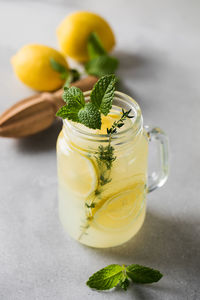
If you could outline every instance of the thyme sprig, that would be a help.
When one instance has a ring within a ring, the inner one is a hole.
[[[112,134],[116,134],[118,129],[124,126],[126,118],[131,118],[135,117],[130,115],[131,109],[128,111],[124,111],[124,109],[122,109],[122,115],[120,119],[112,124],[111,128],[107,128],[107,133],[109,136],[108,145],[106,146],[99,145],[98,150],[97,156],[95,156],[100,172],[99,181],[100,179],[100,186],[102,186],[108,183],[112,180],[110,177],[110,171],[113,163],[116,159],[116,157],[114,154],[114,148],[111,144]],[[99,185],[96,192],[98,193]]]
[[[114,154],[115,149],[114,148],[111,144],[112,139],[112,135],[117,133],[117,129],[118,129],[125,125],[125,122],[126,118],[131,118],[135,117],[130,115],[131,109],[128,111],[124,111],[124,109],[122,109],[122,115],[120,119],[112,124],[111,128],[107,128],[107,133],[109,137],[107,146],[100,145],[98,148],[98,151],[95,157],[99,170],[99,183],[94,193],[94,198],[90,202],[91,197],[89,195],[89,201],[85,203],[86,213],[86,222],[84,226],[82,226],[82,231],[79,237],[79,241],[85,233],[87,235],[87,231],[94,217],[94,212],[91,210],[95,208],[95,207],[98,202],[98,198],[101,193],[102,189],[102,186],[106,185],[112,181],[111,174],[111,170],[113,163],[116,159],[117,158]]]
[[[113,123],[111,128],[107,128],[107,132],[109,135],[113,134],[117,132],[117,128],[121,128],[124,124],[125,119],[128,118],[133,118],[134,116],[129,115],[131,111],[131,109],[128,111],[124,111],[123,107],[122,110],[122,114],[121,118],[117,121],[116,121]]]

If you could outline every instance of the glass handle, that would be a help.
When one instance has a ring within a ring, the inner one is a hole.
[[[156,148],[158,153],[157,154],[157,158],[159,155],[159,166],[158,170],[152,172],[148,177],[148,192],[152,192],[153,191],[159,187],[163,186],[167,180],[169,171],[168,152],[168,139],[166,135],[160,128],[156,127],[151,129],[147,128],[147,133],[149,138],[149,142],[153,144],[153,142],[156,142],[157,146]]]

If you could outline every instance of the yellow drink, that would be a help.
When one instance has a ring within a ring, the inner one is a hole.
[[[59,136],[57,144],[59,195],[59,213],[62,224],[69,234],[75,239],[84,244],[95,247],[109,247],[119,245],[125,242],[135,235],[141,227],[144,221],[146,206],[147,157],[148,147],[148,141],[146,133],[143,128],[139,108],[134,101],[136,108],[134,112],[135,119],[125,119],[125,124],[111,141],[116,159],[112,162],[112,166],[109,170],[104,162],[98,160],[99,146],[107,147],[108,143],[108,138],[105,131],[112,126],[113,122],[120,118],[120,108],[114,105],[108,116],[102,116],[102,125],[101,130],[92,130],[81,125],[66,121],[62,131]],[[139,119],[141,123],[137,123]]]

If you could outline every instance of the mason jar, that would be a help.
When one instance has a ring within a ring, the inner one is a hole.
[[[131,109],[132,118],[125,122],[125,126],[121,127],[112,137],[106,133],[102,134],[97,130],[92,130],[80,124],[67,120],[63,120],[63,128],[58,138],[57,143],[58,186],[59,196],[59,216],[64,229],[76,240],[86,245],[101,248],[116,246],[124,243],[133,237],[139,230],[144,222],[146,210],[146,195],[150,192],[164,184],[168,175],[168,146],[167,137],[160,128],[146,129],[143,125],[143,120],[140,108],[136,101],[124,93],[119,92],[115,92],[112,109],[110,113],[120,116],[122,108],[126,111]],[[159,162],[159,168],[155,169],[148,177],[148,143],[153,141],[158,150],[155,165]],[[87,102],[90,96],[90,91],[83,93]]]

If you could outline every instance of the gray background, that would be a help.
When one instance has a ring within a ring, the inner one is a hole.
[[[89,9],[101,14],[111,23],[117,38],[116,56],[121,60],[119,75],[123,82],[123,89],[137,100],[142,108],[145,124],[158,125],[166,131],[170,139],[171,161],[171,170],[169,180],[164,187],[148,196],[148,211],[144,226],[134,239],[120,247],[103,250],[94,249],[85,247],[72,240],[63,230],[58,220],[57,207],[56,159],[55,146],[56,138],[60,128],[60,123],[36,136],[22,140],[0,138],[0,300],[14,300],[115,299],[156,299],[167,300],[186,299],[191,300],[200,299],[200,239],[199,235],[200,223],[199,219],[200,211],[199,186],[200,172],[200,141],[199,137],[200,127],[200,82],[200,37],[200,1],[113,1],[50,1],[0,1],[0,111],[2,112],[18,100],[33,93],[15,78],[10,65],[10,57],[23,45],[30,42],[41,43],[57,47],[55,28],[68,13],[75,10]],[[139,263],[159,269],[164,275],[163,279],[157,284],[142,286],[134,285],[126,293],[116,290],[106,293],[92,291],[84,284],[90,274],[110,263]]]

